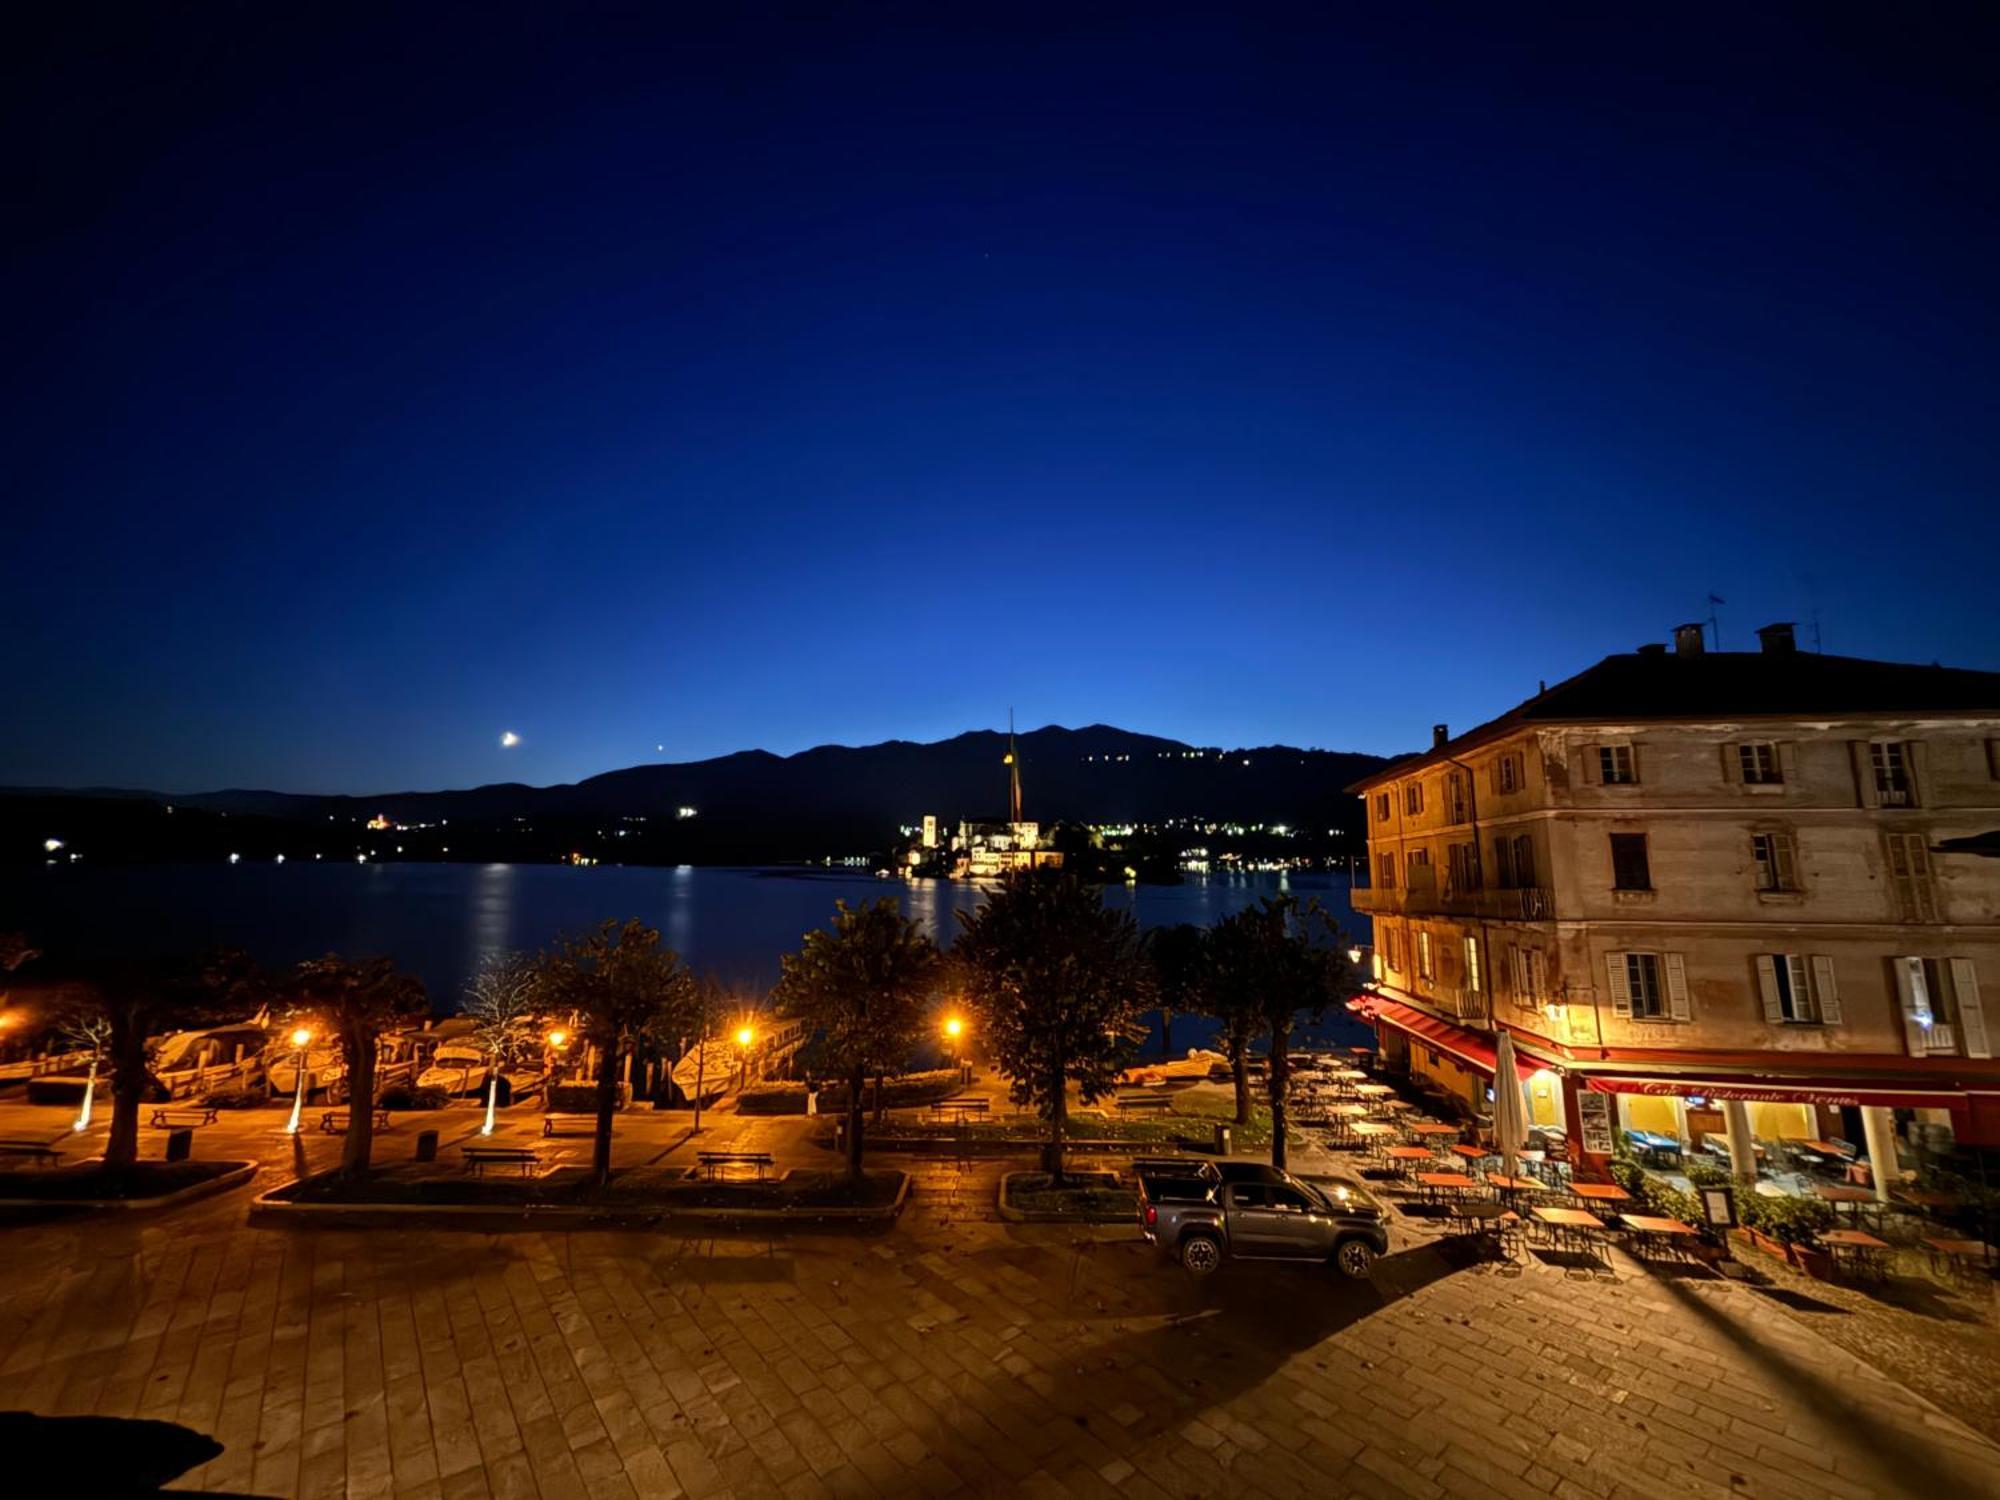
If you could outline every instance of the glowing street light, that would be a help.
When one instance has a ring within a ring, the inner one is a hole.
[[[294,1102],[286,1130],[287,1134],[296,1136],[299,1132],[301,1116],[307,1081],[307,1050],[313,1038],[313,1033],[308,1027],[300,1026],[291,1031],[290,1039],[296,1051]]]
[[[945,1036],[955,1042],[962,1036],[964,1028],[963,1020],[955,1015],[946,1018],[943,1024],[943,1029]]]
[[[739,1047],[747,1049],[753,1044],[755,1038],[754,1029],[750,1025],[746,1024],[739,1028],[735,1035],[735,1039]]]
[[[570,1039],[567,1031],[561,1028],[554,1028],[547,1033],[547,1044],[556,1051],[560,1051],[566,1048]]]

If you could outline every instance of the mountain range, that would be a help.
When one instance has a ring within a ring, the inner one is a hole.
[[[695,762],[639,765],[562,785],[493,784],[469,789],[333,797],[241,788],[179,796],[131,789],[12,788],[0,805],[0,847],[8,858],[41,857],[51,817],[108,826],[149,824],[165,836],[172,816],[192,814],[171,838],[177,845],[214,819],[228,819],[222,842],[244,842],[252,826],[297,849],[346,854],[370,819],[451,829],[456,847],[434,837],[417,841],[434,857],[448,847],[453,858],[494,858],[493,840],[508,834],[567,844],[585,835],[622,838],[610,854],[663,860],[810,859],[884,849],[928,813],[948,822],[1006,816],[1008,735],[974,730],[936,743],[890,741],[864,747],[822,746],[784,757],[757,749]],[[1385,763],[1384,757],[1279,746],[1224,750],[1094,724],[1077,730],[1053,725],[1018,736],[1026,817],[1042,822],[1158,823],[1189,819],[1242,825],[1279,823],[1325,831],[1356,826],[1356,804],[1342,788]]]

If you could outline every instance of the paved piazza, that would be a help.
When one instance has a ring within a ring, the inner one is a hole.
[[[1925,1496],[2000,1494],[2000,1450],[1812,1333],[1748,1287],[1652,1275],[1620,1258],[1614,1281],[1539,1263],[1517,1270],[1465,1264],[1409,1222],[1373,1287],[1348,1285],[1317,1269],[1235,1268],[1196,1286],[1123,1230],[1002,1224],[992,1209],[999,1165],[918,1164],[918,1189],[901,1225],[888,1235],[702,1239],[656,1234],[307,1231],[247,1228],[248,1188],[167,1214],[109,1215],[0,1230],[0,1408],[169,1420],[215,1437],[226,1451],[175,1486],[278,1497],[888,1496],[966,1493],[1097,1496]]]

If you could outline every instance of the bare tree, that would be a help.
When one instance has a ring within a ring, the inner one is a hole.
[[[340,1173],[350,1177],[365,1174],[371,1162],[376,1069],[380,1036],[400,1023],[425,1013],[429,1007],[421,982],[398,971],[387,957],[351,962],[333,954],[301,964],[294,973],[292,989],[301,1007],[322,1018],[335,1034],[343,1051],[348,1089],[349,1112]],[[298,1087],[306,1086],[303,1072]]]

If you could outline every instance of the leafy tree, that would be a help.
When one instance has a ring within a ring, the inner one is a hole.
[[[864,1092],[867,1076],[896,1069],[906,1060],[944,973],[937,947],[916,922],[904,917],[891,897],[855,908],[838,901],[831,926],[806,933],[800,950],[783,958],[781,977],[772,997],[781,1015],[803,1021],[815,1035],[815,1055],[847,1081],[847,1154],[850,1177],[861,1176],[863,1158]]]
[[[1247,1125],[1251,1118],[1251,1096],[1248,1068],[1251,1045],[1267,1029],[1262,995],[1257,982],[1254,961],[1256,935],[1245,913],[1239,913],[1211,927],[1206,938],[1201,1011],[1219,1023],[1221,1043],[1229,1059],[1233,1081],[1236,1124]]]
[[[1356,991],[1355,975],[1334,922],[1317,901],[1302,903],[1290,895],[1268,899],[1217,924],[1216,953],[1222,988],[1232,996],[1235,1011],[1247,1010],[1253,998],[1269,1037],[1268,1089],[1273,1129],[1272,1163],[1281,1169],[1286,1167],[1291,1035],[1300,1016],[1320,1020],[1329,1008]]]
[[[659,931],[636,920],[606,923],[593,935],[562,938],[555,949],[536,960],[536,990],[544,1011],[574,1015],[581,1034],[596,1050],[598,1071],[592,1177],[599,1186],[609,1183],[613,1126],[623,1056],[643,1038],[671,1038],[686,1030],[697,1000],[694,980],[676,952],[661,946]]]
[[[101,1045],[110,1064],[113,1104],[103,1166],[113,1170],[131,1166],[138,1159],[140,1107],[154,1079],[148,1065],[151,1040],[165,1032],[204,1027],[240,1017],[259,1006],[266,992],[267,979],[241,951],[219,950],[207,954],[92,963],[59,973],[56,984],[66,1032]]]
[[[1173,1059],[1172,1022],[1175,1014],[1200,1014],[1204,1009],[1208,984],[1209,947],[1207,930],[1193,924],[1184,923],[1155,929],[1146,935],[1146,948],[1153,963],[1162,1027],[1162,1058]]]
[[[536,1029],[541,1010],[536,967],[527,955],[508,953],[493,956],[483,962],[468,984],[464,1014],[474,1022],[477,1043],[488,1059],[486,1128],[491,1129],[500,1073],[509,1063],[519,1063],[531,1057],[540,1044]]]
[[[421,981],[397,970],[389,958],[374,958],[353,962],[331,954],[298,965],[290,987],[298,1008],[317,1017],[334,1032],[344,1056],[349,1106],[347,1131],[343,1144],[340,1174],[351,1178],[367,1172],[372,1154],[373,1108],[377,1094],[375,1079],[380,1036],[403,1022],[426,1013],[429,1005]],[[298,1087],[306,1087],[303,1074]]]
[[[1018,871],[1005,878],[996,894],[972,914],[959,913],[963,929],[951,953],[998,1064],[1010,1079],[1013,1101],[1034,1106],[1050,1128],[1044,1151],[1045,1168],[1058,1182],[1063,1178],[1068,1086],[1073,1082],[1087,1105],[1110,1091],[1144,1029],[1139,1019],[1154,999],[1154,979],[1132,915],[1104,908],[1101,891],[1057,870]]]

